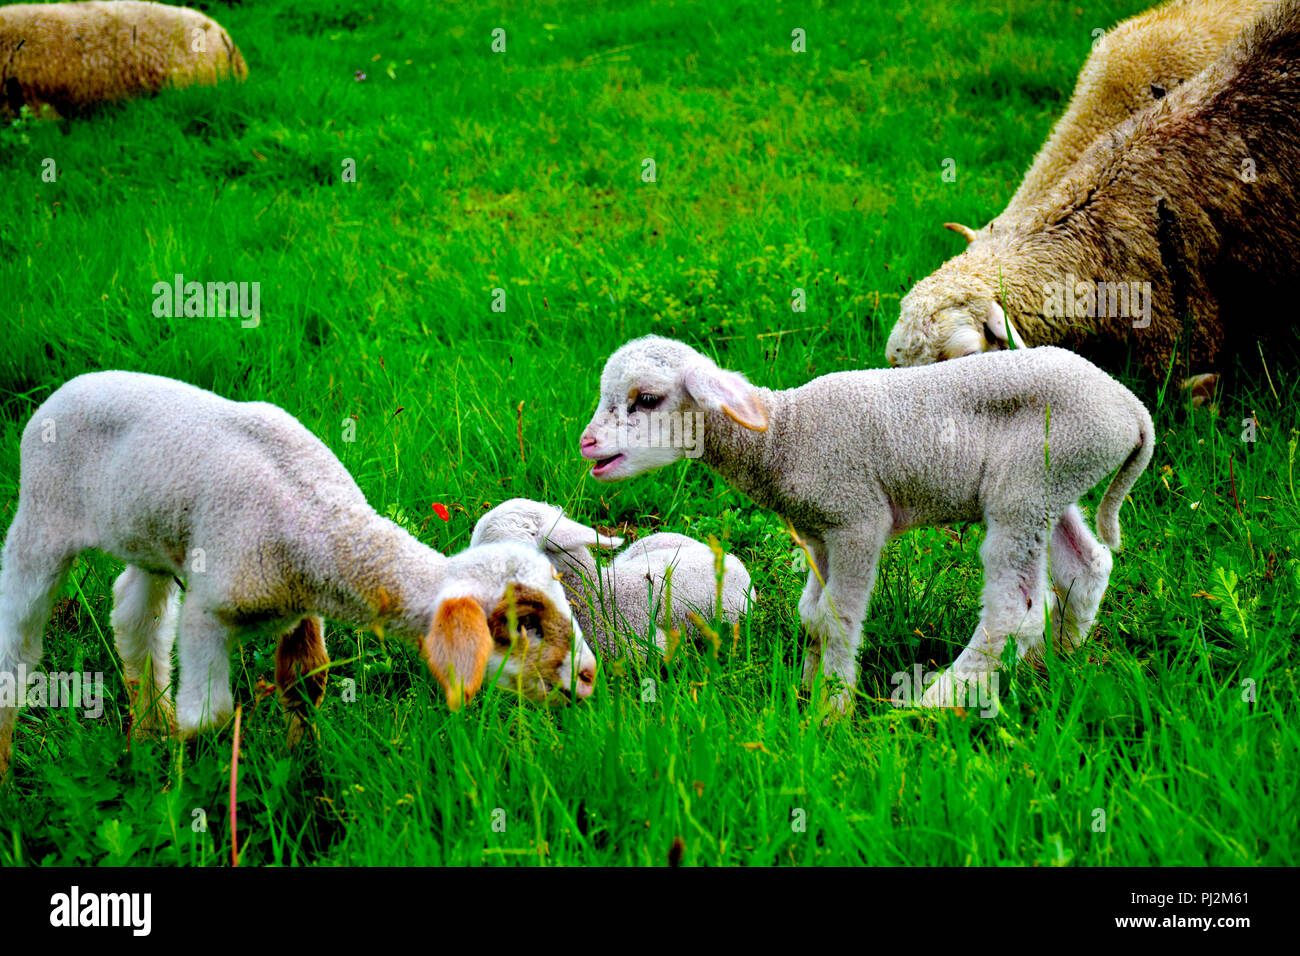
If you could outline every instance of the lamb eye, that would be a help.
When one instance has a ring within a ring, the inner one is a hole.
[[[634,409],[638,408],[646,410],[652,410],[659,406],[663,400],[663,396],[654,395],[643,393],[638,395],[633,405]]]
[[[513,634],[506,627],[506,619],[502,618],[493,628],[493,640],[503,648],[511,648],[518,639],[530,643],[540,639],[542,632],[540,617],[535,613],[525,613],[518,616]]]
[[[1167,92],[1165,88],[1156,84],[1151,84],[1150,89],[1151,95],[1158,100],[1163,98]]]

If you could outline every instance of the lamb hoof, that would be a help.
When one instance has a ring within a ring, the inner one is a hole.
[[[803,662],[802,677],[802,685],[805,690],[811,690],[818,675],[822,671],[823,661],[822,646],[821,638],[814,636],[817,632],[805,622],[809,636]]]
[[[828,701],[831,717],[847,716],[854,710],[855,700],[852,690],[846,687],[841,687],[829,694]]]
[[[1220,375],[1212,373],[1207,373],[1190,377],[1183,382],[1182,389],[1190,394],[1192,408],[1201,408],[1211,403],[1219,383]]]
[[[811,689],[814,681],[820,669],[820,657],[810,650],[805,657],[803,666],[802,685],[805,689]]]
[[[305,738],[310,742],[316,742],[319,738],[319,733],[315,724],[306,721],[297,715],[291,715],[287,733],[287,744],[289,750],[295,750]]]
[[[955,674],[950,669],[942,674],[924,692],[918,706],[926,708],[968,708],[986,717],[995,715],[998,711],[998,673],[994,671],[980,671]]]
[[[838,677],[827,676],[813,702],[817,713],[824,715],[822,722],[824,726],[851,715],[856,705],[856,699],[853,689],[845,684]]]
[[[177,729],[174,706],[168,695],[153,697],[141,692],[141,688],[132,685],[131,690],[130,736],[134,739],[142,739],[152,737],[167,737],[175,734]]]
[[[200,735],[209,731],[219,731],[233,721],[233,708],[223,707],[209,717],[202,711],[196,709],[188,714],[183,704],[175,719],[176,736],[183,741],[197,741]]]
[[[952,671],[944,671],[926,690],[920,698],[920,705],[924,708],[950,708],[957,699],[957,682],[953,678]]]
[[[164,705],[163,701],[158,701],[151,707],[139,715],[138,719],[133,719],[131,731],[133,739],[157,738],[162,739],[176,735],[176,724],[174,712],[170,705]]]

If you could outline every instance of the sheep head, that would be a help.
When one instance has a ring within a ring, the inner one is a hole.
[[[959,278],[942,269],[916,284],[902,300],[899,319],[889,337],[886,348],[886,357],[890,366],[917,366],[1009,347],[1009,342],[1017,348],[1025,347],[1024,341],[1008,320],[990,283],[986,289],[978,277],[964,275]]]
[[[681,342],[650,335],[625,344],[609,358],[602,373],[599,405],[581,439],[581,455],[595,463],[591,475],[599,481],[614,481],[668,465],[682,458],[702,455],[703,419],[710,413],[721,413],[748,430],[763,431],[767,429],[767,414],[757,390],[740,374],[721,369],[710,359]]]
[[[495,543],[469,548],[448,560],[445,582],[437,598],[431,624],[420,648],[427,665],[445,692],[449,708],[456,709],[479,689],[486,673],[497,674],[497,685],[517,692],[529,700],[558,704],[570,693],[584,699],[592,693],[597,661],[575,620],[553,568],[543,555],[523,544]]]

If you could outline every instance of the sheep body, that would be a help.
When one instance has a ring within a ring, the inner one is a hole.
[[[1300,283],[1300,189],[1291,173],[1300,163],[1300,2],[1285,0],[1243,30],[1213,65],[1096,141],[1033,209],[1020,212],[907,292],[886,349],[891,365],[915,365],[1006,346],[1003,312],[1025,343],[1090,347],[1101,358],[1127,347],[1152,374],[1162,378],[1185,346],[1189,361],[1183,373],[1214,368],[1228,349],[1227,332],[1258,327],[1257,316]],[[1115,292],[1142,291],[1144,315],[1112,296],[1101,303],[1103,286]]]
[[[611,355],[601,376],[601,403],[582,437],[582,454],[595,462],[592,475],[603,481],[625,478],[664,464],[663,448],[646,455],[637,440],[651,414],[703,413],[703,461],[753,500],[789,519],[814,559],[799,608],[812,639],[804,680],[811,682],[818,666],[844,685],[835,702],[844,707],[856,680],[856,654],[880,552],[891,537],[909,528],[945,522],[986,520],[984,604],[981,621],[970,644],[925,699],[932,704],[950,701],[968,679],[995,669],[1006,637],[1015,633],[1021,655],[1037,656],[1042,647],[1048,587],[1046,551],[1052,541],[1053,633],[1065,648],[1084,642],[1107,584],[1112,558],[1085,527],[1076,501],[1113,469],[1119,467],[1098,508],[1098,532],[1111,548],[1119,547],[1118,507],[1151,458],[1154,441],[1150,416],[1137,398],[1114,379],[1072,352],[1050,347],[998,353],[914,369],[832,373],[785,392],[757,388],[680,342],[649,336],[632,341]]]
[[[64,384],[37,409],[21,436],[19,503],[0,556],[0,685],[13,690],[17,672],[33,670],[41,659],[44,627],[55,595],[75,555],[94,547],[129,564],[114,586],[113,627],[129,681],[143,683],[155,722],[170,723],[169,668],[177,621],[180,639],[176,721],[183,735],[223,721],[233,708],[229,679],[229,643],[244,637],[278,636],[277,674],[305,677],[326,663],[320,617],[391,632],[415,645],[455,706],[476,689],[490,660],[503,683],[539,700],[579,675],[579,695],[589,691],[596,660],[579,635],[569,638],[570,611],[549,564],[532,549],[503,543],[444,557],[373,511],[345,468],[323,443],[281,408],[262,402],[236,403],[190,385],[157,376],[115,371],[86,374]],[[507,584],[512,584],[518,619],[533,615],[545,639],[514,650],[502,625]],[[0,698],[0,771],[7,764],[16,708]],[[292,735],[301,732],[301,700],[289,700]],[[324,685],[321,677],[311,694],[318,703]]]
[[[1067,108],[1052,130],[999,220],[1007,219],[1032,206],[1051,189],[1099,136],[1146,108],[1211,64],[1238,32],[1254,18],[1272,6],[1275,0],[1173,0],[1120,23],[1096,42],[1080,74]],[[998,228],[996,221],[985,229]]]
[[[565,516],[559,507],[527,499],[510,499],[479,518],[470,545],[493,541],[513,541],[532,544],[548,556],[560,574],[575,617],[585,633],[604,653],[618,657],[632,638],[643,642],[649,639],[662,650],[667,645],[664,625],[665,582],[671,570],[670,626],[686,632],[694,628],[688,616],[693,611],[711,619],[720,595],[723,617],[733,622],[746,612],[754,599],[748,570],[736,556],[725,553],[721,585],[717,578],[714,552],[707,545],[682,534],[660,532],[632,542],[605,567],[598,567],[590,548],[618,548],[622,539],[604,535]]]
[[[241,81],[247,77],[247,64],[226,30],[205,14],[188,8],[135,0],[91,0],[48,4],[17,4],[0,7],[0,110],[15,117],[24,104],[40,114],[46,106],[57,115],[68,116],[97,105],[156,93],[165,88],[215,84],[232,77]]]

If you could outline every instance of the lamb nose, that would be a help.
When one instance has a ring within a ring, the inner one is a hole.
[[[596,440],[594,436],[583,436],[580,445],[581,448],[588,448],[593,446],[596,444]]]

